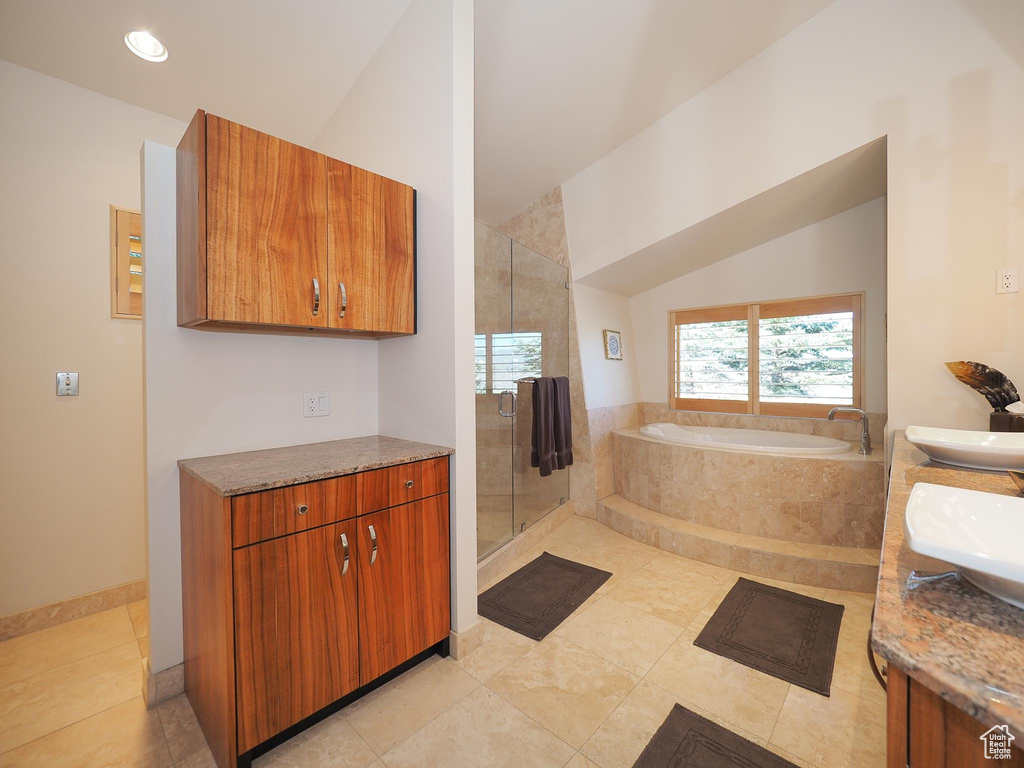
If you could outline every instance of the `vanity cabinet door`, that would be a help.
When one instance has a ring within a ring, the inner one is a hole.
[[[332,328],[386,333],[411,334],[415,332],[415,237],[414,190],[409,186],[334,159],[327,158],[327,174],[330,286],[330,324]]]
[[[328,327],[328,278],[326,156],[212,115],[206,115],[206,257],[208,316],[209,320],[289,326]]]
[[[358,559],[360,652],[359,657],[360,681],[365,684],[447,637],[450,631],[449,554],[449,495],[444,494],[357,518],[359,533]]]
[[[357,522],[352,520],[286,536],[234,551],[233,566],[238,752],[246,751],[359,687],[356,548]]]

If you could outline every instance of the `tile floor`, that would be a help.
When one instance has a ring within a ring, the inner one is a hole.
[[[511,567],[510,571],[545,550],[612,571],[613,577],[556,631],[538,643],[485,620],[483,645],[460,661],[434,657],[259,759],[258,768],[328,765],[347,768],[482,767],[629,768],[676,701],[801,766],[880,766],[884,764],[885,696],[872,677],[864,651],[872,599],[866,595],[768,582],[846,605],[830,698],[822,697],[692,646],[692,641],[737,578],[738,573],[672,555],[628,539],[591,520],[574,516]],[[181,695],[147,712],[139,694],[139,660],[146,651],[141,602],[0,643],[0,768],[43,766],[145,766],[149,768],[212,768],[213,762],[187,700]]]

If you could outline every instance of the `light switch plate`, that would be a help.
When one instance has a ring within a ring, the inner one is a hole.
[[[303,414],[305,418],[315,417],[328,416],[330,412],[329,403],[329,392],[323,391],[304,392],[303,403]]]
[[[56,374],[57,388],[56,394],[59,396],[77,396],[79,393],[79,374],[76,372],[59,372]]]

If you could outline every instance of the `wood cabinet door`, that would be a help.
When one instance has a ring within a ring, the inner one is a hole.
[[[210,320],[315,327],[328,326],[326,156],[212,115],[207,115],[206,136],[207,312]],[[317,284],[319,288],[319,308],[314,304]]]
[[[239,752],[244,752],[359,687],[356,543],[357,525],[355,519],[264,542],[234,551],[234,579],[236,658],[236,691]],[[346,568],[346,543],[350,560]]]
[[[335,328],[406,334],[415,333],[415,226],[414,191],[411,187],[328,157],[327,169],[330,288],[330,326]]]
[[[450,628],[449,553],[449,495],[438,496],[357,518],[359,541],[358,554],[360,661],[360,682],[364,685],[448,636]]]

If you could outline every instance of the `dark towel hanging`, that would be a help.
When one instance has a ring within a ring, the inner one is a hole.
[[[542,377],[534,380],[532,397],[533,407],[533,419],[531,437],[531,466],[539,468],[541,477],[549,476],[554,469],[563,469],[573,463],[570,391],[568,377]]]

